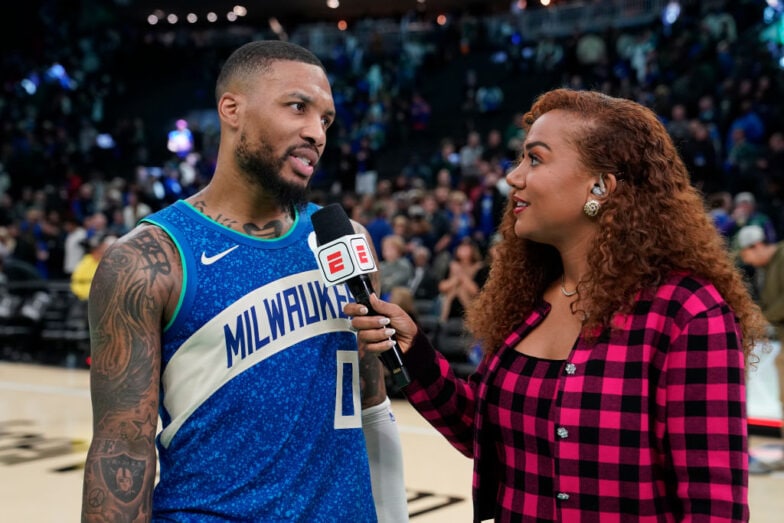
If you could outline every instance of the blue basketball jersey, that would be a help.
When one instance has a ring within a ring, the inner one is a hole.
[[[310,217],[318,207],[310,203],[285,236],[272,240],[252,238],[216,223],[182,200],[144,219],[166,231],[179,249],[183,270],[183,286],[177,311],[163,333],[160,415],[164,427],[157,440],[161,477],[154,490],[153,521],[354,522],[376,521],[361,416],[357,341],[341,308],[352,299],[346,285],[324,286],[313,251],[315,243]]]

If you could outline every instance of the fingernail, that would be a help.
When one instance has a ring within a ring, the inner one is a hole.
[[[381,326],[385,326],[389,324],[390,323],[390,319],[385,317],[379,320],[379,322]]]
[[[364,306],[361,306],[360,309],[360,314],[362,314],[364,315],[368,313],[368,309]]]
[[[396,332],[395,329],[391,328],[387,328],[386,330],[385,328],[384,334],[389,337],[393,336],[395,333]]]

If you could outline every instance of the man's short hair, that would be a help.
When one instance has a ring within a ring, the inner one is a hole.
[[[216,83],[215,97],[218,101],[227,88],[230,82],[234,79],[241,76],[248,76],[253,73],[266,71],[275,61],[295,61],[315,65],[325,70],[324,65],[316,55],[302,46],[288,42],[276,40],[260,40],[246,43],[231,53],[222,68]]]

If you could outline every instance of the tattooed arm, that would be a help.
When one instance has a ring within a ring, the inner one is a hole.
[[[385,369],[377,353],[365,351],[360,361],[361,396],[363,409],[379,404],[385,400],[387,396],[385,380]],[[371,274],[370,278],[374,289],[378,289],[380,284],[378,272]]]
[[[404,478],[402,448],[398,427],[391,410],[391,402],[387,398],[387,392],[385,380],[386,370],[377,353],[361,350],[360,370],[362,405],[362,427],[366,444],[374,502],[379,521],[409,522],[408,504]],[[374,259],[378,260],[373,243],[366,229],[355,221],[354,226],[356,232],[364,234],[372,252]],[[369,275],[373,289],[380,289],[380,274],[378,270]]]
[[[113,244],[103,257],[92,283],[88,302],[92,360],[90,374],[93,415],[93,436],[85,467],[82,513],[82,522],[149,522],[152,514],[152,492],[156,475],[157,459],[154,441],[158,422],[161,335],[165,317],[170,314],[180,288],[181,266],[174,245],[165,233],[156,227],[144,226],[136,229]]]
[[[363,351],[360,361],[360,373],[362,405],[363,409],[382,403],[387,398],[387,393],[385,381],[385,369],[377,353],[367,352]],[[367,240],[375,260],[379,260],[372,240],[366,228],[357,222],[351,221],[356,232],[364,234]],[[380,289],[380,273],[377,271],[369,274],[372,286],[374,290]]]

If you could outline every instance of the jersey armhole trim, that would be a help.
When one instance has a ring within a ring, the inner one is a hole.
[[[144,222],[158,227],[166,233],[175,245],[179,256],[182,269],[182,275],[181,286],[176,307],[170,319],[164,327],[163,331],[167,332],[176,321],[183,306],[185,300],[188,287],[188,282],[189,268],[184,255],[182,246],[172,231],[164,224],[151,219],[144,218],[139,222]]]

